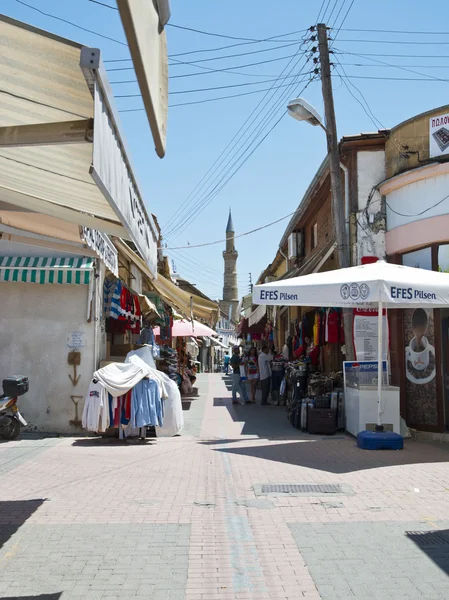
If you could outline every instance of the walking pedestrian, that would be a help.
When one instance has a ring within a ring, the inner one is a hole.
[[[229,373],[230,358],[229,353],[228,351],[225,352],[224,361],[224,370],[226,375],[230,374]]]
[[[271,364],[272,356],[269,352],[269,348],[265,345],[262,349],[262,351],[258,358],[259,370],[259,375],[261,383],[262,395],[262,400],[261,405],[268,405],[268,397],[270,393],[271,381],[272,373]]]
[[[240,347],[236,346],[233,349],[233,354],[230,361],[231,366],[233,370],[232,391],[232,400],[233,404],[239,404],[239,401],[237,399],[237,392],[244,402],[249,402],[248,397],[245,385],[241,380],[241,375],[240,368],[243,363],[240,354]]]
[[[259,378],[259,374],[258,355],[256,347],[251,347],[248,357],[247,364],[247,378],[250,383],[251,395],[251,399],[250,403],[256,403],[256,394],[257,386]]]

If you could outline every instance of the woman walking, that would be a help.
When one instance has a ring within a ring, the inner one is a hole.
[[[258,355],[256,347],[252,347],[249,352],[247,364],[247,378],[250,383],[251,395],[251,399],[250,403],[256,403],[256,393],[259,376]]]

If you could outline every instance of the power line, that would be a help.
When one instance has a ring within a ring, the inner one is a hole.
[[[372,58],[367,59],[371,61],[385,66],[394,67],[401,70],[412,73],[419,76],[426,77],[429,79],[439,81],[448,81],[447,79],[443,79],[428,75],[403,66],[392,65],[389,63]],[[355,56],[359,56],[355,53],[347,52],[343,52],[341,53],[351,55]]]
[[[287,47],[298,46],[296,45],[302,41],[300,40],[297,40],[275,47],[261,49],[248,52],[224,55],[225,56],[211,57],[197,60],[193,61],[175,61],[181,64],[188,64],[190,65],[226,59],[251,55],[255,54],[259,54],[267,52],[274,52]],[[173,56],[169,56],[169,58],[174,58],[175,56],[174,54]]]
[[[341,31],[350,32],[362,32],[385,33],[404,34],[417,35],[449,35],[449,31],[445,32],[427,31],[416,31],[398,30],[376,29],[357,29],[351,28],[353,29],[341,29]]]
[[[175,91],[170,92],[170,95],[174,95],[194,93],[213,91],[234,88],[243,87],[251,85],[258,85],[268,83],[272,81],[278,81],[279,78],[274,77],[268,80],[264,80],[257,82],[248,82],[230,85],[210,87],[208,88],[200,88],[187,90]],[[142,95],[139,93],[137,94],[133,94],[115,95],[115,98],[126,98],[139,97]],[[292,76],[288,76],[280,78],[281,80]],[[304,74],[310,74],[314,71],[309,72]]]
[[[449,194],[442,199],[436,203],[420,212],[412,214],[407,214],[401,213],[393,209],[387,201],[386,203],[387,207],[395,214],[399,216],[406,217],[413,217],[420,216],[428,212],[434,208],[435,208],[441,204],[446,200],[449,198]]]
[[[351,4],[350,4],[348,9],[344,16],[342,21],[334,37],[334,41],[335,41],[339,34],[341,30],[341,29],[345,22],[354,4],[355,0],[352,0]]]
[[[386,77],[364,76],[350,75],[349,78],[356,79],[378,80],[385,81],[423,81],[431,83],[436,82],[434,81],[441,82],[449,82],[449,79],[431,78],[433,79],[425,78],[426,77],[421,78],[417,78],[395,77]]]
[[[118,8],[105,3],[101,2],[98,0],[88,0],[91,2],[95,4],[97,4],[105,7],[110,9],[118,11]]]
[[[27,3],[22,0],[15,0],[16,2],[33,10],[43,15],[65,23],[76,28],[89,33],[93,34],[97,36],[127,47],[128,44],[119,40],[97,32],[98,31],[91,30],[58,16],[45,12],[38,8]]]
[[[219,51],[242,46],[269,42],[281,37],[287,37],[292,35],[297,34],[303,33],[309,31],[309,29],[305,30],[301,30],[275,36],[258,41],[242,42],[240,43],[223,46],[217,48],[201,49],[193,50],[169,55],[169,58],[194,54],[200,53],[213,52],[217,52]],[[295,40],[299,42],[301,40]]]
[[[254,135],[254,131],[248,134],[245,142],[245,136],[257,120],[261,110],[265,109],[276,93],[275,89],[270,98],[266,99],[269,94],[275,87],[275,81],[272,86],[254,109],[240,129],[200,182],[189,196],[190,200],[189,204],[192,204],[192,196],[199,193],[207,184],[209,187],[209,191],[205,190],[200,197],[193,206],[198,209],[201,203],[206,204],[209,198],[227,175],[229,170],[223,175],[226,165],[222,167],[223,164],[240,143],[240,151],[244,144]],[[172,235],[178,231],[183,224],[182,221],[183,218],[182,213],[178,218],[178,223],[176,226],[176,217],[173,224],[166,235]],[[232,163],[231,168],[241,159],[255,141],[261,132],[260,126],[255,137],[245,149],[243,153]],[[213,183],[208,184],[218,170],[218,177],[222,176],[217,185],[211,189]],[[303,57],[300,57],[295,64],[290,70],[289,74],[295,69]],[[279,76],[279,79],[289,66],[287,64]],[[185,208],[184,213],[191,209]],[[287,88],[293,84],[291,83],[286,86]],[[265,104],[260,108],[265,99]],[[262,126],[264,126],[263,119],[262,120]],[[293,59],[288,63],[290,64]]]
[[[360,53],[356,56],[365,57],[373,56],[382,57],[388,57],[411,58],[424,58],[422,59],[433,58],[444,59],[449,58],[449,55],[423,55],[401,54],[395,54],[373,53]],[[352,53],[346,52],[348,55]]]
[[[449,41],[447,42],[429,42],[393,40],[379,40],[357,39],[339,39],[339,42],[354,43],[370,43],[389,44],[412,45],[449,45]]]
[[[250,42],[254,43],[269,42],[278,42],[277,38],[282,36],[273,36],[269,38],[262,39],[258,39],[232,36],[224,34],[219,34],[178,25],[171,23],[166,24],[173,28],[189,31],[197,33],[208,36],[223,38],[233,40]],[[293,33],[302,33],[308,30],[303,30]],[[283,34],[284,38],[285,37],[293,34],[292,33],[288,34]]]
[[[191,206],[194,195],[200,191],[212,178],[215,170],[219,168],[237,145],[242,138],[248,131],[257,118],[257,112],[269,94],[275,86],[275,81],[267,91],[264,96],[259,102],[231,140],[189,195],[183,204],[184,208],[180,207],[177,209],[167,224],[168,233],[170,233],[170,226],[173,226]],[[293,59],[292,58],[279,74],[282,76]],[[262,109],[266,106],[271,99],[268,99]],[[299,45],[298,53],[301,47]]]
[[[196,214],[191,215],[184,225],[183,229],[201,212],[203,211],[240,170],[259,147],[278,125],[287,113],[283,112],[277,120],[245,158],[245,155],[256,141],[266,125],[263,122],[256,134],[256,136],[231,165],[224,174],[222,178],[208,194],[204,199],[200,200],[203,205],[198,209]],[[308,83],[303,88],[299,94],[301,94],[314,79],[309,79]],[[273,116],[268,116],[266,120],[272,120]],[[276,106],[270,112],[276,111],[278,107]],[[174,239],[179,236],[180,232],[173,238]],[[238,164],[242,157],[243,161]],[[176,233],[176,230],[171,234]],[[232,171],[235,166],[236,168]]]
[[[235,239],[247,236],[270,227],[281,222],[290,217],[292,217],[301,209],[297,208],[296,210],[276,220],[259,227],[234,236],[234,240]],[[214,241],[201,244],[168,248],[165,248],[165,250],[170,251],[184,250],[197,248],[210,246],[225,243],[227,239],[221,239]]]
[[[290,83],[286,84],[283,84],[279,86],[250,91],[241,93],[200,100],[181,103],[171,104],[168,106],[171,108],[199,104],[236,98],[260,93],[267,91],[275,90],[288,87],[292,84]],[[129,112],[140,112],[145,110],[145,108],[137,108],[133,109],[125,109],[119,110],[120,113]]]
[[[403,65],[390,65],[386,64],[382,65],[378,64],[356,63],[350,63],[344,62],[346,63],[339,63],[340,65],[349,66],[361,67],[366,68],[364,67],[384,68],[388,67],[389,68],[398,68],[402,67],[423,68],[440,69],[449,68],[449,65]]]

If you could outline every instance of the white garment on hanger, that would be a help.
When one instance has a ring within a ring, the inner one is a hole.
[[[287,361],[289,360],[289,349],[287,344],[286,343],[283,347],[282,354],[283,354],[283,358]]]
[[[82,427],[90,431],[97,432],[104,432],[109,426],[109,414],[107,393],[103,385],[99,382],[95,383],[91,381],[86,395],[82,418]]]
[[[178,387],[176,383],[163,373],[159,371],[159,374],[163,380],[168,392],[168,396],[164,403],[164,421],[162,427],[155,426],[157,437],[171,437],[180,433],[184,426],[184,420],[182,406],[181,395]]]
[[[140,381],[149,374],[149,368],[142,360],[138,365],[132,362],[124,363],[112,363],[100,369],[94,373],[93,378],[101,382],[109,393],[114,397],[123,396]]]
[[[138,355],[129,353],[125,360],[129,363],[133,364],[147,370],[147,375],[145,376],[154,380],[158,383],[159,391],[162,398],[167,398],[168,395],[164,380],[161,376],[161,372],[151,367],[141,358]]]

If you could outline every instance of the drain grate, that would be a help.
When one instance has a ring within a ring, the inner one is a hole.
[[[261,487],[262,494],[271,494],[275,493],[290,494],[339,494],[343,493],[340,485],[336,484],[263,484]]]
[[[413,531],[411,532],[407,532],[407,536],[413,540],[418,546],[423,547],[449,546],[449,531],[439,531],[435,532],[429,531]]]

